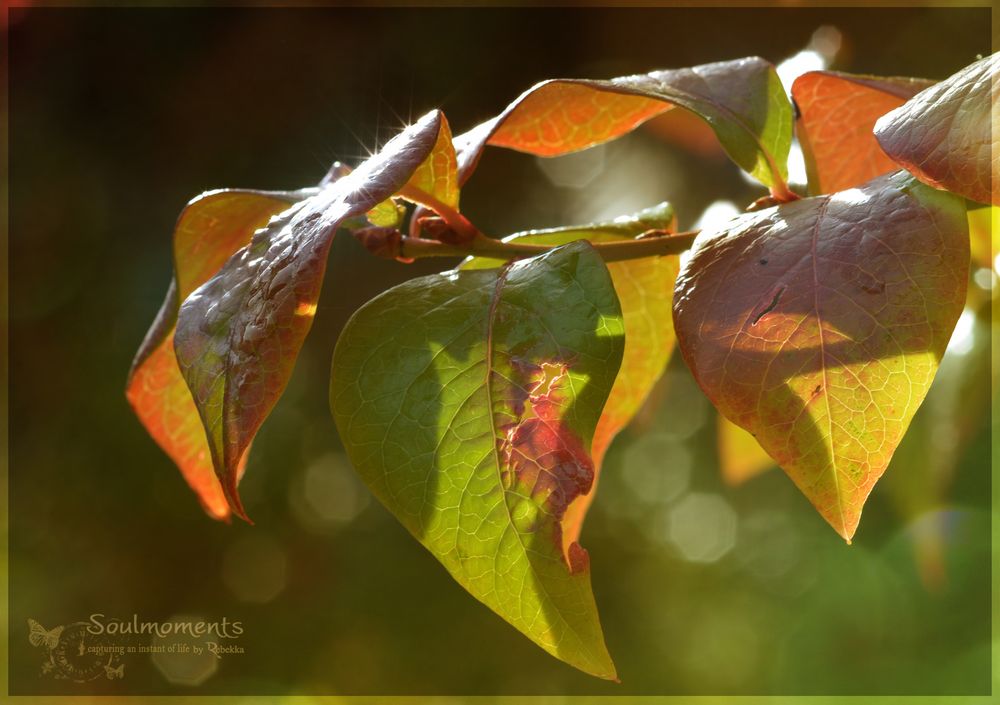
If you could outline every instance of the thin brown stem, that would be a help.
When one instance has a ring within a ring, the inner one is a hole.
[[[506,260],[537,255],[550,251],[552,246],[501,241],[486,236],[458,211],[422,190],[408,184],[397,192],[401,197],[427,207],[441,217],[457,236],[455,243],[417,237],[398,237],[392,248],[392,255],[382,249],[380,256],[392,256],[405,261],[429,257],[464,257],[472,255]],[[591,243],[605,261],[610,262],[658,256],[679,254],[691,247],[697,231],[673,234],[662,230],[652,230],[635,239],[612,242]]]
[[[453,244],[419,238],[402,238],[400,245],[400,257],[404,259],[415,259],[429,257],[455,257],[476,256],[506,259],[538,255],[550,251],[552,246],[501,241],[482,236],[467,243]],[[594,248],[607,263],[655,256],[676,255],[690,248],[698,231],[613,242],[592,243]]]
[[[782,180],[778,180],[775,185],[769,189],[771,197],[778,203],[787,203],[801,198],[801,196],[790,189],[786,182]]]

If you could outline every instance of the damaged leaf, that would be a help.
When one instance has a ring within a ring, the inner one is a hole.
[[[608,263],[607,267],[620,303],[626,333],[624,354],[620,371],[602,413],[593,437],[592,454],[595,470],[595,479],[590,491],[569,507],[565,516],[563,538],[566,547],[578,540],[585,515],[595,496],[603,458],[612,440],[636,415],[665,368],[674,347],[671,296],[679,264],[678,256],[639,259]],[[673,207],[666,202],[635,214],[604,223],[531,231],[510,236],[504,241],[557,246],[582,239],[594,243],[634,239],[646,231],[671,229],[675,222]],[[462,263],[461,270],[501,266],[504,261],[477,256]]]
[[[902,171],[873,179],[861,187],[747,214],[699,237],[678,278],[674,303],[675,325],[681,352],[702,388],[723,415],[752,433],[840,535],[849,541],[856,529],[864,502],[886,466],[931,383],[965,300],[969,261],[967,222],[962,199],[921,185]]]
[[[865,76],[829,71],[811,71],[798,76],[792,87],[792,95],[800,112],[796,122],[796,133],[802,148],[807,170],[810,194],[815,195],[843,190],[859,185],[875,177],[899,168],[882,150],[872,131],[878,118],[900,105],[920,91],[932,85],[933,81],[910,78]]]
[[[232,511],[246,519],[237,491],[238,468],[255,434],[285,388],[304,339],[312,323],[326,267],[327,254],[336,229],[348,219],[361,216],[399,191],[430,156],[446,123],[443,114],[433,110],[388,143],[383,150],[353,171],[282,213],[254,235],[251,241],[226,261],[221,270],[191,294],[180,307],[173,343],[177,359],[207,433],[210,456]]]
[[[875,135],[882,148],[892,159],[929,185],[948,190],[979,202],[1000,205],[1000,139],[994,127],[998,117],[998,101],[1000,97],[1000,52],[975,62],[943,81],[919,93],[906,103],[879,119],[875,127]]]
[[[567,508],[589,492],[595,475],[590,449],[601,412],[618,372],[624,347],[621,311],[606,266],[590,245],[581,241],[496,269],[444,273],[416,279],[389,290],[359,309],[342,333],[333,357],[330,402],[338,430],[354,466],[374,493],[467,590],[551,654],[584,671],[603,678],[617,678],[604,641],[591,588],[589,557],[577,542],[564,548],[563,523]]]

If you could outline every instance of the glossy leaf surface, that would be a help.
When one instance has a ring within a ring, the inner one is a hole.
[[[855,75],[829,71],[811,71],[798,77],[792,87],[792,94],[799,110],[796,131],[804,154],[811,194],[816,195],[838,191],[857,186],[875,177],[898,169],[898,165],[883,152],[872,131],[877,119],[935,82],[920,79]]]
[[[174,330],[180,302],[219,270],[226,259],[249,242],[255,230],[265,225],[270,218],[305,197],[305,193],[270,193],[247,191],[216,191],[204,194],[191,201],[179,217],[174,234],[175,275],[160,311],[137,354],[128,378],[126,395],[137,416],[154,439],[175,463],[209,514],[216,518],[228,518],[230,510],[214,470],[204,429],[188,388],[178,366],[173,347]]]
[[[330,397],[333,414],[350,458],[367,485],[421,543],[435,555],[463,587],[551,654],[589,673],[608,679],[616,677],[603,637],[591,589],[588,554],[576,543],[563,551],[563,519],[568,506],[589,491],[595,475],[589,449],[600,414],[618,372],[624,345],[621,313],[605,263],[586,242],[577,242],[499,269],[447,273],[416,279],[391,289],[362,307],[344,329],[334,354]]]
[[[733,161],[767,186],[783,189],[787,178],[787,161],[792,135],[792,109],[773,66],[761,58],[752,57],[681,69],[660,71],[608,80],[565,79],[542,82],[522,94],[503,113],[456,138],[462,183],[470,176],[485,145],[501,146],[542,156],[557,156],[592,146],[630,132],[645,121],[675,106],[690,110],[708,123]]]
[[[965,301],[969,261],[967,221],[961,198],[923,186],[901,171],[872,180],[860,188],[791,203],[742,216],[722,228],[701,234],[678,278],[674,304],[675,327],[681,349],[697,380],[717,408],[736,424],[750,431],[813,503],[823,517],[848,541],[854,535],[865,499],[884,470],[929,387]]]
[[[1000,138],[993,126],[1000,117],[1000,52],[973,63],[947,79],[921,92],[902,106],[879,119],[875,128],[875,134],[884,151],[893,159],[923,181],[937,188],[948,190],[979,202],[1000,205]]]
[[[246,519],[237,491],[237,469],[253,437],[286,386],[299,351],[312,322],[323,279],[329,247],[336,230],[346,219],[362,215],[400,190],[431,155],[445,122],[442,113],[433,111],[389,142],[382,151],[351,172],[280,215],[254,234],[252,241],[231,257],[213,277],[195,291],[181,304],[174,341],[177,359],[205,427],[214,466],[232,510]]]
[[[594,498],[603,458],[612,440],[635,416],[664,370],[674,346],[671,306],[672,292],[680,260],[674,256],[629,260],[607,264],[621,307],[625,329],[625,348],[621,368],[596,428],[592,444],[595,478],[592,489],[568,508],[564,521],[564,543],[566,547],[578,539],[586,512]],[[580,226],[531,231],[510,236],[505,241],[556,246],[582,239],[595,243],[630,240],[649,230],[672,228],[675,221],[673,209],[667,202],[630,216],[618,218],[610,222]],[[461,265],[462,270],[501,266],[504,261],[480,257],[469,259]]]

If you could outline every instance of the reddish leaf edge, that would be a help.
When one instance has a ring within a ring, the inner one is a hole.
[[[334,165],[321,187],[312,191],[310,197],[274,217],[268,226],[257,231],[249,244],[234,254],[215,275],[192,293],[180,306],[174,344],[181,371],[196,403],[203,426],[210,440],[213,419],[203,403],[198,402],[196,363],[191,365],[180,352],[183,339],[196,338],[203,316],[198,309],[198,299],[220,288],[225,291],[226,277],[243,268],[252,281],[260,273],[252,267],[246,267],[249,250],[259,241],[288,227],[293,239],[322,253],[322,270],[319,274],[316,295],[318,299],[330,244],[337,231],[384,200],[398,194],[434,146],[435,139],[419,138],[419,145],[407,149],[405,141],[414,135],[437,134],[447,122],[442,111],[433,110],[416,121],[377,153],[350,172],[340,165]],[[209,440],[213,464],[232,513],[252,524],[238,492],[239,468],[244,462],[253,438],[284,391],[301,347],[299,340],[291,353],[283,353],[290,361],[287,377],[278,375],[261,383],[258,389],[265,397],[265,410],[249,419],[235,419],[229,415],[233,408],[233,385],[228,380],[232,361],[228,352],[221,371],[226,375],[222,400],[221,422],[221,447]],[[246,300],[241,300],[238,309],[223,322],[228,328],[226,351],[232,350],[241,315],[246,313]],[[310,316],[301,333],[303,340],[311,324]],[[404,165],[393,174],[394,159]],[[414,190],[418,198],[421,192]]]

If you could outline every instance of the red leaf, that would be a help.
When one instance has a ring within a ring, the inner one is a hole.
[[[899,172],[872,180],[860,188],[803,200],[742,216],[717,231],[702,233],[678,278],[674,304],[675,327],[681,351],[704,391],[726,417],[751,432],[813,503],[824,518],[848,541],[854,535],[865,499],[885,468],[929,387],[965,301],[969,261],[967,225],[963,201],[950,194],[930,189]]]
[[[879,119],[875,127],[875,135],[885,152],[898,163],[926,183],[937,188],[945,189],[980,202],[1000,205],[1000,141],[994,124],[1000,92],[1000,52],[972,64],[945,80],[921,92],[902,106]]]

